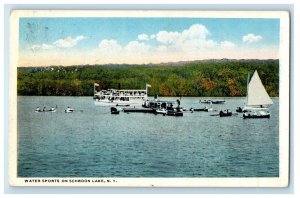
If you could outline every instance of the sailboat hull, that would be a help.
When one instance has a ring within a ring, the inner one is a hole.
[[[265,111],[265,112],[269,111],[269,108],[267,107],[255,107],[245,106],[242,110],[243,113],[248,113],[260,111]]]

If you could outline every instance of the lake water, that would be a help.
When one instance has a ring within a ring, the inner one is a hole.
[[[218,112],[203,112],[185,113],[183,117],[177,117],[139,113],[126,113],[122,112],[118,115],[110,115],[110,107],[104,107],[94,106],[92,97],[34,97],[18,96],[18,177],[25,177],[279,177],[279,135],[278,98],[273,98],[274,105],[270,107],[271,119],[243,119],[241,114],[230,117],[221,118],[217,116],[209,116]],[[244,98],[226,98],[226,103],[222,105],[213,105],[217,110],[228,109],[235,111],[235,107],[244,105]],[[182,98],[181,105],[187,108],[200,108],[206,105],[198,103],[200,98]],[[57,113],[34,113],[35,107],[44,105],[48,107],[58,105]],[[73,113],[63,113],[68,105],[78,110]]]

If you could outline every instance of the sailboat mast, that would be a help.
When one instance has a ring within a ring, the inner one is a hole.
[[[246,96],[247,100],[246,99],[248,105],[248,98],[249,84],[250,78],[250,74],[248,72],[247,83],[247,92]]]

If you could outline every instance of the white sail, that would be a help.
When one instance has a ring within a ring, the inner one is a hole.
[[[258,71],[255,71],[248,85],[247,105],[248,106],[267,106],[273,104],[273,102],[269,96],[265,89],[257,72]]]

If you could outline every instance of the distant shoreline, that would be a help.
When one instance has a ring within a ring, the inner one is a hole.
[[[246,97],[247,96],[241,97],[243,96],[235,97],[213,97],[215,96],[209,97],[193,96],[182,96],[181,98],[192,98],[209,99],[213,98],[218,99],[245,99]],[[94,96],[48,96],[32,95],[17,95],[17,97],[91,97],[91,98]],[[162,96],[157,99],[162,98],[179,98],[181,97],[179,96]],[[153,96],[148,96],[148,99],[152,99],[155,97]],[[273,98],[279,98],[279,96],[273,96],[275,97],[270,97]]]
[[[67,67],[85,68],[101,66],[104,67],[118,67],[122,66],[126,67],[133,66],[133,67],[140,66],[183,66],[187,64],[194,63],[211,63],[216,62],[214,63],[235,62],[239,62],[243,63],[248,62],[262,62],[275,61],[279,61],[279,59],[230,59],[224,58],[222,59],[209,59],[197,60],[185,61],[169,62],[155,63],[135,64],[124,64],[120,63],[120,64],[115,63],[105,64],[96,64],[92,65],[86,64],[88,65],[54,65],[34,66],[18,66],[17,68],[18,70],[27,69],[33,69],[33,68],[37,69],[50,68]]]
[[[257,70],[264,86],[270,96],[279,96],[279,59],[273,59],[263,60],[253,59],[245,60],[219,59],[217,60],[191,61],[182,61],[174,63],[169,63],[157,65],[152,64],[144,65],[134,65],[122,64],[83,66],[82,65],[65,67],[61,66],[41,67],[18,67],[17,73],[18,77],[17,88],[18,95],[71,96],[93,96],[95,88],[96,91],[108,89],[145,89],[146,84],[152,85],[148,90],[148,95],[170,96],[209,97],[242,97],[246,95],[248,75],[252,75],[255,70]],[[93,87],[96,82],[98,87]]]

